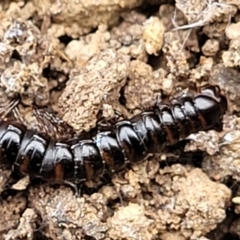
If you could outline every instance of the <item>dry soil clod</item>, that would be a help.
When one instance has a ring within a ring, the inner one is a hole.
[[[102,110],[105,117],[113,117],[115,107],[119,107],[128,117],[145,107],[152,105],[161,90],[169,96],[188,87],[193,83],[199,86],[208,83],[218,84],[228,97],[229,109],[223,132],[219,134],[212,131],[191,136],[191,140],[185,149],[195,151],[203,150],[206,154],[201,169],[177,164],[160,168],[160,160],[157,156],[114,175],[110,182],[94,193],[76,198],[70,188],[65,186],[56,187],[38,184],[26,186],[30,182],[22,180],[13,185],[15,190],[5,191],[11,173],[1,168],[0,175],[0,188],[2,195],[0,210],[0,239],[34,239],[38,231],[45,237],[51,239],[85,239],[89,237],[96,239],[119,239],[210,240],[219,240],[217,224],[222,223],[227,231],[240,232],[238,215],[231,225],[226,225],[224,219],[228,221],[227,208],[232,205],[235,214],[239,214],[238,191],[234,191],[234,186],[239,184],[239,99],[239,48],[240,44],[239,23],[240,2],[235,0],[203,1],[178,0],[172,4],[157,0],[145,1],[133,0],[65,1],[59,0],[27,1],[0,1],[0,107],[18,94],[21,98],[20,111],[31,127],[36,125],[30,115],[32,104],[51,107],[78,132],[96,126],[98,111]],[[126,101],[124,106],[119,103],[120,94]],[[229,186],[228,179],[233,179],[233,186]],[[22,190],[16,195],[16,190]]]

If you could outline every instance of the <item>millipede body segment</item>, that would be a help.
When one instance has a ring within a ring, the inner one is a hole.
[[[166,145],[172,145],[185,138],[191,134],[200,131],[206,131],[211,129],[221,131],[222,125],[222,118],[227,109],[227,99],[221,94],[218,86],[209,85],[209,86],[202,88],[200,92],[194,96],[190,95],[184,95],[174,99],[168,104],[157,103],[152,108],[143,111],[130,119],[117,121],[114,125],[105,128],[88,138],[77,137],[71,140],[59,140],[37,131],[29,130],[23,123],[11,121],[2,121],[0,124],[0,162],[11,167],[23,174],[28,174],[32,177],[39,177],[47,181],[55,183],[62,183],[66,182],[76,184],[88,180],[94,179],[99,176],[105,171],[115,172],[119,170],[128,162],[135,163],[141,161],[150,153],[160,153]]]

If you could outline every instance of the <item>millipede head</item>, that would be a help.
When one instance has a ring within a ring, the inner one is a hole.
[[[219,103],[219,106],[221,110],[223,116],[226,113],[228,106],[227,100],[225,96],[222,93],[221,95],[221,90],[219,86],[217,85],[205,85],[201,90],[201,94],[207,96],[208,96],[212,99]]]
[[[200,93],[195,96],[194,101],[194,106],[201,120],[203,130],[216,129],[214,130],[221,131],[222,129],[222,119],[227,110],[227,100],[225,96],[221,94],[221,92],[219,86],[215,85],[209,85],[202,88]]]

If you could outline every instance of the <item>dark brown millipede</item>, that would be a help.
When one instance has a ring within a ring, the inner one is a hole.
[[[150,153],[160,153],[166,145],[172,145],[185,138],[191,134],[200,131],[214,130],[221,131],[222,127],[222,119],[227,109],[227,100],[220,92],[219,86],[214,85],[209,85],[202,88],[199,93],[194,96],[189,94],[172,99],[169,104],[157,103],[151,108],[143,111],[130,119],[123,119],[87,138],[78,137],[66,140],[57,139],[41,132],[29,129],[21,122],[6,120],[0,122],[0,149],[1,155],[0,163],[5,164],[13,168],[22,174],[28,174],[32,177],[39,177],[51,183],[69,183],[73,185],[95,178],[102,175],[104,171],[114,172],[122,169],[126,162],[136,163],[143,160]]]

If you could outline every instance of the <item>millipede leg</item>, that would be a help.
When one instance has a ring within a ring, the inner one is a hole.
[[[49,129],[48,125],[44,123],[43,118],[42,118],[40,113],[39,115],[39,110],[34,108],[33,111],[34,116],[36,117],[39,131],[44,132],[42,133],[46,133],[50,134],[49,133],[51,134],[49,130]]]
[[[19,99],[17,99],[12,101],[6,106],[1,108],[0,111],[0,119],[3,120],[5,119],[3,118],[6,118],[9,113],[19,104]]]
[[[74,191],[76,197],[78,198],[82,196],[82,191],[85,186],[86,188],[85,181],[76,182],[66,181],[65,179],[64,184],[65,184],[71,187]]]
[[[81,188],[81,186],[77,186],[79,185],[73,183],[69,181],[64,181],[65,184],[73,188],[73,189],[75,193],[76,198],[77,197],[80,197],[81,195],[81,190],[78,188]]]
[[[119,111],[115,109],[114,112],[114,117],[110,119],[107,119],[103,117],[99,117],[101,118],[97,121],[97,129],[102,131],[107,130],[117,123],[120,119],[125,119],[125,116]]]
[[[39,109],[35,108],[33,110],[34,115],[36,118],[38,122],[39,128],[39,130],[57,139],[60,138],[62,138],[60,139],[72,137],[76,134],[75,133],[74,129],[63,120],[57,116],[52,113],[48,112],[43,109]]]
[[[22,117],[19,111],[19,109],[15,107],[12,111],[13,111],[13,114],[16,119],[17,120],[24,124],[26,127],[28,125],[27,121]]]

